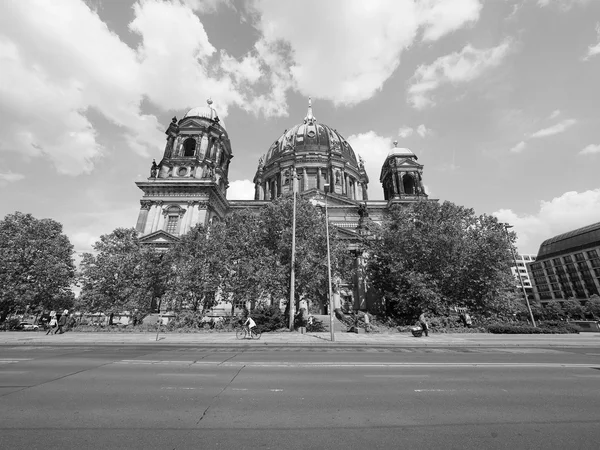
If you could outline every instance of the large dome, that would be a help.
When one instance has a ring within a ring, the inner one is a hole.
[[[214,121],[218,122],[220,126],[224,129],[226,129],[225,125],[222,119],[219,118],[216,110],[212,106],[213,101],[209,99],[206,106],[201,106],[195,107],[189,110],[184,116],[184,118],[192,117],[196,117],[205,118]]]
[[[309,106],[308,113],[303,122],[285,131],[270,147],[264,159],[264,165],[267,166],[281,157],[285,156],[295,151],[298,154],[304,152],[309,152],[312,154],[322,154],[327,155],[331,153],[339,154],[346,162],[351,164],[354,168],[358,168],[358,162],[354,151],[348,142],[334,129],[324,124],[318,123],[312,112],[312,107],[309,99]]]
[[[309,99],[308,112],[303,122],[288,129],[271,145],[265,156],[260,158],[258,168],[254,179],[256,200],[271,200],[292,192],[294,172],[297,176],[299,192],[312,191],[316,192],[324,190],[357,201],[367,200],[367,189],[368,179],[362,160],[358,161],[354,151],[348,142],[334,129],[317,121],[312,112],[311,100]]]

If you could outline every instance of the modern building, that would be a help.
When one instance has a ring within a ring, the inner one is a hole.
[[[523,291],[519,278],[522,280],[528,299],[534,299],[534,292],[533,285],[530,278],[529,273],[527,269],[527,265],[536,260],[536,255],[528,254],[515,254],[516,263],[516,267],[512,265],[511,269],[512,273],[516,280],[516,286],[519,292]]]
[[[528,265],[529,275],[533,281],[535,298],[544,304],[554,300],[561,301],[571,298],[577,299],[583,303],[593,295],[598,295],[600,288],[600,222],[553,237],[545,241],[541,245],[535,262]]]
[[[209,99],[206,106],[193,108],[179,120],[173,118],[166,131],[166,146],[159,163],[153,161],[148,180],[136,183],[143,193],[136,229],[142,243],[160,248],[171,244],[197,224],[207,225],[216,220],[221,220],[234,209],[258,209],[275,199],[292,193],[295,170],[298,194],[305,198],[323,201],[326,188],[330,224],[337,227],[352,250],[352,242],[359,242],[359,226],[367,215],[369,221],[380,222],[391,205],[430,201],[423,185],[423,166],[417,162],[418,158],[411,150],[397,147],[396,141],[382,164],[380,179],[385,200],[369,200],[367,191],[369,179],[365,171],[363,160],[336,129],[317,121],[309,98],[308,111],[302,122],[290,127],[269,146],[265,155],[259,159],[254,178],[254,200],[227,199],[229,166],[235,153],[226,128]],[[358,309],[368,309],[368,295],[361,280],[353,280],[341,294]]]

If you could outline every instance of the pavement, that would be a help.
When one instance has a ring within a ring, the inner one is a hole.
[[[221,346],[299,346],[346,347],[368,346],[379,347],[600,347],[600,333],[594,333],[542,335],[504,335],[480,333],[434,333],[427,337],[418,338],[406,333],[368,333],[364,334],[346,333],[336,333],[335,342],[331,342],[329,333],[312,333],[302,334],[295,332],[264,333],[259,340],[237,340],[234,332],[176,333],[157,333],[109,332],[69,332],[59,335],[47,335],[43,332],[0,332],[0,345],[34,344],[39,345],[76,344],[95,345],[112,344],[116,345],[131,344],[165,344]]]

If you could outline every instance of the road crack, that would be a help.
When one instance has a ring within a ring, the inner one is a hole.
[[[224,386],[222,390],[216,395],[213,398],[210,403],[201,416],[197,422],[198,425],[203,419],[206,415],[208,411],[218,400],[221,395],[233,382],[240,373],[246,366],[244,364],[235,374],[226,386]]]

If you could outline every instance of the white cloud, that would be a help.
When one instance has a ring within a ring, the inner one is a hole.
[[[596,145],[592,144],[590,144],[580,151],[579,154],[581,155],[600,154],[600,144]]]
[[[510,52],[512,44],[511,40],[506,40],[495,47],[479,50],[470,45],[465,46],[461,51],[440,57],[431,64],[419,66],[411,79],[411,84],[408,90],[408,100],[416,109],[421,109],[436,103],[430,97],[431,92],[446,84],[459,84],[474,80],[489,70],[499,65]]]
[[[392,138],[383,137],[378,135],[373,131],[349,136],[347,140],[356,153],[362,157],[365,163],[365,170],[369,178],[369,186],[368,193],[371,200],[383,200],[383,190],[379,180],[382,166],[387,156],[393,147]]]
[[[583,6],[587,4],[591,0],[537,0],[537,4],[541,7],[545,7],[550,5],[555,6],[559,8],[564,11],[568,11],[573,7],[577,5]]]
[[[599,54],[600,54],[600,23],[599,21],[596,25],[597,38],[598,42],[598,43],[594,45],[588,47],[588,50],[585,57],[583,58],[585,62],[586,61],[595,56]]]
[[[509,151],[512,153],[518,153],[522,152],[525,148],[526,147],[526,143],[523,141],[521,141],[510,149]]]
[[[539,130],[536,132],[531,134],[529,138],[538,138],[550,136],[561,133],[565,131],[577,123],[576,119],[565,119],[559,123],[550,127]]]
[[[0,183],[9,183],[18,181],[23,179],[26,177],[22,174],[18,173],[14,173],[11,171],[7,171],[9,172],[0,172]]]
[[[423,138],[427,136],[428,135],[432,134],[432,130],[427,128],[424,124],[422,124],[418,126],[416,131],[418,135],[422,137]]]
[[[518,237],[517,244],[522,253],[536,253],[542,241],[562,233],[600,221],[600,188],[579,193],[574,191],[566,193],[549,201],[542,201],[538,212],[534,214],[521,216],[509,209],[502,209],[493,213],[502,222],[506,222],[513,225]]]
[[[549,119],[554,119],[560,115],[561,111],[557,109],[558,110],[554,110],[549,117]]]
[[[399,65],[401,53],[415,41],[419,28],[423,29],[425,41],[433,41],[478,19],[481,6],[478,0],[428,0],[416,4],[411,0],[387,0],[375,2],[356,0],[285,2],[278,0],[260,0],[254,5],[258,19],[256,26],[262,36],[256,48],[281,50],[287,48],[284,58],[288,59],[289,82],[303,95],[332,100],[336,105],[355,104],[371,97],[378,91]]]
[[[414,130],[413,129],[413,128],[407,126],[403,126],[399,129],[398,133],[399,137],[404,138],[406,138],[412,135]]]
[[[433,41],[437,40],[445,34],[463,27],[467,23],[474,22],[478,20],[482,5],[478,0],[423,0],[417,4],[420,20],[424,28],[423,41]]]
[[[231,182],[228,188],[227,193],[227,198],[230,200],[253,200],[255,196],[255,187],[253,182],[247,179],[243,180],[238,180]]]

